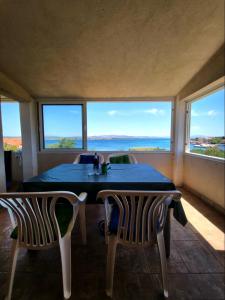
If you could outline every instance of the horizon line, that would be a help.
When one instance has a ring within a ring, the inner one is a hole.
[[[142,138],[171,138],[171,136],[150,136],[132,135],[120,135],[112,134],[106,135],[103,134],[99,135],[93,135],[87,136],[88,138],[95,137],[116,137],[131,138],[135,137]],[[49,137],[60,138],[81,138],[82,140],[82,136],[60,136],[52,135],[48,135],[44,137],[47,138],[51,138]],[[194,135],[189,138],[204,138],[221,137],[225,137],[222,135],[213,136],[201,135]],[[3,136],[3,138],[22,138],[21,134],[20,136]]]

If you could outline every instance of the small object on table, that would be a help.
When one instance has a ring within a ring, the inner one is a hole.
[[[109,163],[104,162],[101,167],[102,175],[106,175],[108,171],[108,169]]]
[[[94,174],[97,175],[99,175],[99,159],[96,151],[95,153],[93,163]]]

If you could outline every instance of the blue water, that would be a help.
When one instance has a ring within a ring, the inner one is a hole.
[[[170,139],[168,138],[141,138],[139,139],[132,138],[128,139],[116,139],[92,140],[88,140],[87,142],[88,146],[88,150],[95,151],[93,150],[100,151],[114,151],[112,150],[121,151],[126,151],[130,149],[130,148],[139,147],[148,147],[155,148],[160,147],[158,148],[163,149],[169,151],[170,149]],[[58,142],[58,140],[45,140],[45,147],[47,148],[51,145],[59,143]],[[82,140],[78,138],[75,142],[74,147],[77,148],[82,148]]]
[[[159,148],[168,151],[170,150],[170,138],[134,138],[124,139],[120,138],[122,139],[116,139],[92,140],[88,140],[88,150],[93,151],[127,151],[131,149],[132,148],[147,148],[145,147],[154,148]],[[58,140],[45,140],[45,147],[48,149],[50,145],[56,144],[60,141]],[[81,139],[77,139],[74,144],[74,148],[82,148],[82,141]],[[194,145],[190,144],[190,150],[195,149],[206,149],[202,147],[195,147]],[[225,145],[222,144],[218,146],[220,150],[225,150]]]
[[[112,151],[110,150],[124,151],[129,150],[132,148],[137,148],[148,147],[155,148],[159,147],[161,149],[168,150],[169,152],[170,148],[170,139],[115,139],[113,140],[89,140],[88,143],[88,149],[93,150]]]
[[[190,145],[190,150],[195,149],[199,149],[204,150],[207,148],[198,146],[197,147],[191,144]],[[218,144],[217,147],[218,148],[221,150],[225,151],[225,144]]]
[[[221,150],[225,151],[225,144],[220,144],[219,146],[218,144],[218,148]]]

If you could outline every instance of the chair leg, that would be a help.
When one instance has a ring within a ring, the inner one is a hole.
[[[107,261],[106,280],[106,292],[107,296],[112,297],[113,289],[113,282],[114,274],[115,260],[117,244],[117,238],[114,236],[110,236],[108,240],[108,248]]]
[[[71,236],[69,235],[67,235],[62,238],[59,239],[60,252],[61,258],[62,267],[63,287],[64,299],[69,299],[71,295]]]
[[[79,209],[79,218],[81,231],[82,239],[82,243],[85,245],[87,243],[86,230],[86,212],[85,214],[86,205],[87,204],[84,203],[80,204]]]
[[[168,285],[167,268],[166,254],[165,247],[163,231],[162,231],[157,234],[157,239],[159,251],[160,256],[161,268],[162,280],[163,284],[164,296],[166,298],[168,298]]]
[[[6,300],[11,300],[13,284],[14,280],[15,273],[17,261],[19,247],[18,246],[18,240],[13,240],[12,251],[12,260],[10,273],[8,283],[8,293],[5,299]]]
[[[105,218],[104,227],[105,240],[105,244],[108,245],[109,243],[109,242],[108,227],[106,221],[106,220]]]

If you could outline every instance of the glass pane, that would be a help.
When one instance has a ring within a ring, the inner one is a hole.
[[[195,153],[224,158],[225,153],[224,120],[224,88],[199,100],[191,104],[190,136],[190,151]]]
[[[42,105],[43,113],[43,120],[44,148],[59,148],[63,149],[76,148],[83,148],[82,135],[82,105],[54,105],[50,105]]]
[[[171,117],[171,102],[90,102],[87,104],[88,146],[88,150],[109,151],[115,150],[120,151],[153,151],[158,150],[170,151]]]
[[[21,130],[20,120],[20,116],[19,103],[15,102],[2,102],[1,104],[2,124],[3,136],[4,150],[8,150],[17,151],[21,149],[22,149]]]

